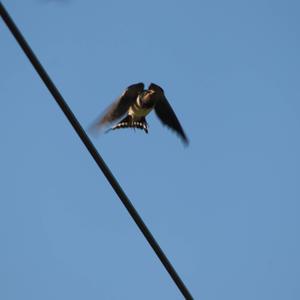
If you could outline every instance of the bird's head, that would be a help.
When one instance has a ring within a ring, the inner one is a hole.
[[[144,90],[143,92],[139,94],[139,98],[143,107],[148,108],[152,107],[155,103],[156,101],[155,92],[152,90]]]

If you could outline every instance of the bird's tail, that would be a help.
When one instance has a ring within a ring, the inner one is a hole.
[[[123,128],[136,128],[144,130],[147,134],[148,132],[148,125],[146,121],[145,117],[141,117],[141,118],[137,120],[133,120],[132,117],[133,116],[128,115],[117,124],[111,128],[107,131]]]

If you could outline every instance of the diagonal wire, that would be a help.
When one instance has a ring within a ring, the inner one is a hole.
[[[112,173],[101,156],[100,155],[71,110],[39,61],[12,19],[1,2],[0,3],[0,14],[9,29],[28,58],[35,69],[50,92],[79,136],[82,141],[110,184],[137,225],[150,245],[181,292],[186,299],[193,299],[191,294],[164,253],[150,231],[147,227],[129,199]]]

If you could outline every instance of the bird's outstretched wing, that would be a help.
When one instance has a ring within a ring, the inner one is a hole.
[[[157,102],[155,106],[155,111],[157,115],[164,125],[166,125],[173,130],[179,134],[185,144],[188,145],[189,141],[176,115],[164,94],[164,92],[162,88],[155,84],[151,83],[148,89],[151,90],[155,91],[157,94]]]
[[[94,122],[90,128],[90,130],[94,131],[101,128],[103,126],[107,124],[115,121],[122,117],[128,111],[129,107],[133,104],[137,97],[144,89],[144,84],[142,83],[138,83],[136,84],[130,85],[116,101],[112,103],[98,119]]]

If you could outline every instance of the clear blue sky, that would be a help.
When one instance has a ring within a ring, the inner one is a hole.
[[[300,203],[300,34],[299,1],[234,0],[196,1],[91,1],[3,0],[5,5],[85,129],[129,84],[141,81],[146,83],[155,82],[163,87],[191,142],[186,149],[174,133],[162,126],[154,114],[149,115],[150,131],[149,136],[140,131],[122,130],[103,135],[93,141],[173,264],[196,299],[215,300],[223,299],[234,300],[300,300]],[[137,228],[7,29],[0,19],[0,137],[0,300],[100,299],[182,299],[181,295]]]

